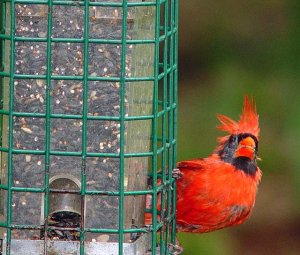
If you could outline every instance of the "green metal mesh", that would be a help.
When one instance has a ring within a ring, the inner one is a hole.
[[[109,0],[105,1],[31,0],[3,0],[1,4],[1,72],[1,117],[0,228],[1,250],[5,250],[5,254],[13,254],[14,240],[43,240],[43,254],[50,254],[49,241],[61,240],[59,233],[63,233],[65,242],[68,235],[79,242],[79,254],[87,254],[87,245],[91,242],[117,242],[117,254],[123,254],[125,244],[133,243],[142,236],[149,236],[144,246],[149,254],[170,254],[168,245],[175,242],[175,182],[171,173],[176,166],[177,69],[178,0]],[[79,225],[55,225],[53,207],[60,206],[66,198],[75,206],[70,210],[65,208],[58,214],[65,217],[65,211],[79,217]],[[152,213],[152,224],[144,226],[144,212]],[[151,197],[153,206],[145,207],[146,196]],[[161,201],[161,209],[154,206]]]

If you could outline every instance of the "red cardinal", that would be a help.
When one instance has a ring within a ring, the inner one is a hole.
[[[200,233],[212,231],[243,223],[250,215],[254,205],[258,184],[261,178],[261,171],[257,165],[258,154],[259,121],[254,102],[245,95],[243,112],[238,123],[223,115],[216,115],[221,123],[217,128],[230,134],[219,138],[218,137],[219,144],[211,156],[203,159],[195,159],[177,163],[181,176],[177,181],[177,197],[176,216],[178,231]]]

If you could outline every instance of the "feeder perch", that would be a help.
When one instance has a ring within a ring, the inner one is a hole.
[[[0,110],[0,253],[5,254],[78,254],[82,255],[121,254],[136,255],[148,253],[156,254],[158,249],[161,254],[167,254],[168,245],[175,242],[175,208],[171,206],[175,201],[175,182],[171,174],[176,162],[177,70],[177,1],[119,0],[102,1],[98,0],[75,1],[63,0],[2,0],[1,5],[0,42],[1,49],[0,90],[1,101]],[[154,206],[146,208],[146,198],[151,197],[154,205],[159,199],[162,204],[160,211]],[[153,215],[151,224],[145,225],[145,212]]]
[[[49,180],[49,185],[51,192],[49,198],[49,216],[52,216],[58,213],[64,212],[68,213],[72,213],[76,214],[80,216],[81,214],[81,197],[79,193],[81,186],[80,181],[71,175],[57,175]],[[62,190],[64,192],[58,192]],[[77,194],[73,194],[76,192],[77,190]],[[44,219],[43,215],[41,219]],[[42,205],[42,210],[44,207]]]

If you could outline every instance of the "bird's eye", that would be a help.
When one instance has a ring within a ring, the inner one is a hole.
[[[234,135],[233,135],[231,137],[230,135],[229,142],[230,143],[238,143],[238,136]]]

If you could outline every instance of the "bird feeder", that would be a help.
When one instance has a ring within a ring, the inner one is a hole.
[[[60,0],[3,0],[1,4],[1,28],[0,35],[1,53],[0,166],[0,254],[85,254],[90,255],[113,254],[168,254],[168,245],[175,242],[175,182],[171,173],[176,161],[177,67],[177,0],[161,0],[157,1],[139,0],[82,1]],[[152,214],[152,224],[145,225],[144,212]],[[146,208],[146,196],[152,198],[153,206]],[[159,211],[155,205],[159,199],[163,203]]]

